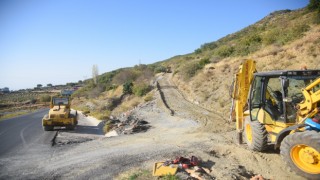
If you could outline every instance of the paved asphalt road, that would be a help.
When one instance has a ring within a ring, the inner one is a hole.
[[[25,150],[32,146],[45,145],[51,146],[51,141],[55,135],[56,131],[51,131],[45,132],[42,128],[41,120],[44,115],[48,113],[48,109],[44,109],[36,112],[18,117],[13,118],[1,121],[0,122],[0,158],[8,157],[9,156],[13,156],[17,153]]]

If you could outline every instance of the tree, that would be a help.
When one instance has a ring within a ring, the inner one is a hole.
[[[311,10],[320,10],[320,0],[310,0],[308,5],[308,9]]]
[[[37,88],[42,88],[42,84],[37,84]]]
[[[51,84],[47,84],[47,87],[51,87],[54,86],[50,83]]]
[[[133,90],[132,92],[133,83],[131,81],[127,81],[127,82],[123,84],[123,94],[132,94]]]
[[[99,76],[98,70],[98,66],[97,65],[93,65],[92,70],[92,76],[94,84],[96,85],[98,81],[98,74]]]
[[[77,84],[75,83],[66,83],[66,86],[70,86],[73,87]]]

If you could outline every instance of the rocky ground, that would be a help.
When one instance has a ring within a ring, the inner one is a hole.
[[[136,168],[150,170],[151,173],[154,162],[173,159],[177,156],[189,157],[193,154],[202,160],[202,165],[212,171],[208,174],[214,179],[247,179],[259,174],[268,179],[303,179],[287,171],[278,153],[272,150],[266,153],[251,152],[245,145],[235,145],[233,138],[234,133],[233,124],[228,124],[226,120],[212,112],[186,101],[170,81],[169,75],[159,76],[159,84],[162,94],[156,91],[154,100],[139,106],[131,112],[131,116],[147,122],[150,127],[145,131],[138,133],[106,138],[102,132],[102,123],[82,115],[75,131],[60,130],[55,140],[54,146],[41,151],[36,147],[30,147],[28,151],[2,160],[1,164],[6,170],[6,175],[0,175],[0,179],[92,179],[117,179],[122,174]]]

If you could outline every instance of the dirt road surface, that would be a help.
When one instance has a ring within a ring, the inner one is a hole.
[[[133,168],[152,169],[153,163],[160,160],[172,159],[178,156],[190,157],[194,155],[202,159],[203,165],[212,170],[210,175],[217,179],[247,179],[258,173],[269,179],[303,179],[287,171],[278,153],[271,150],[265,153],[252,152],[243,145],[239,146],[234,143],[232,138],[234,133],[233,127],[221,117],[212,112],[199,107],[187,101],[183,97],[171,82],[169,75],[162,75],[158,80],[166,103],[174,112],[173,116],[169,114],[158,92],[155,93],[155,99],[132,110],[132,115],[149,123],[151,127],[147,132],[108,138],[104,137],[101,130],[103,124],[89,118],[82,116],[78,126],[75,131],[60,130],[53,146],[40,147],[35,144],[22,151],[6,156],[0,156],[0,179],[115,179],[120,174]]]

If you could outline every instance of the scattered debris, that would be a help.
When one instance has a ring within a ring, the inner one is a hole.
[[[92,139],[94,138],[89,138],[81,137],[71,136],[72,138],[68,137],[70,136],[66,136],[59,134],[58,135],[54,143],[54,145],[59,146],[69,145],[82,143],[90,141],[94,140]]]
[[[154,166],[153,172],[153,176],[161,176],[169,174],[174,175],[178,172],[181,174],[184,176],[187,175],[189,180],[190,178],[194,179],[203,180],[215,179],[208,174],[211,172],[208,168],[202,167],[200,166],[201,162],[200,161],[197,157],[193,156],[190,157],[192,158],[178,157],[174,160],[170,160],[163,162],[156,162]],[[184,172],[182,173],[179,172]]]
[[[138,133],[141,132],[145,132],[151,127],[147,121],[143,120],[140,119],[130,114],[126,114],[118,119],[113,118],[106,122],[109,126],[109,132],[104,136],[109,137],[117,136],[125,134],[125,135]]]

